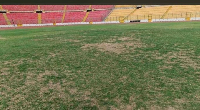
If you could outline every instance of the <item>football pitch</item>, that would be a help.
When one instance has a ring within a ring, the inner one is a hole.
[[[29,29],[0,30],[0,109],[16,109],[33,110],[40,109],[44,110],[55,109],[64,110],[68,109],[85,110],[147,110],[192,110],[200,108],[200,22],[172,22],[170,23],[117,24],[97,25],[84,25],[70,26],[48,27]]]

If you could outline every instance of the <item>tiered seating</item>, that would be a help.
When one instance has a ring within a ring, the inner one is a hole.
[[[104,10],[102,11],[98,11],[90,12],[86,20],[86,22],[98,22],[103,21],[106,16],[108,12],[108,10]]]
[[[67,5],[67,10],[84,10],[88,9],[90,5]]]
[[[193,5],[173,5],[171,9],[170,9],[168,13],[165,17],[166,18],[182,18],[186,17],[186,13],[191,13],[191,17],[195,17],[195,13],[194,15],[195,12],[199,12],[199,10],[200,6],[198,4],[197,6]]]
[[[40,9],[46,11],[60,11],[64,10],[64,5],[40,5]]]
[[[2,13],[0,13],[0,25],[6,25],[7,24],[5,20],[5,18],[4,18]]]
[[[16,24],[20,23],[25,24],[37,24],[38,22],[38,17],[36,13],[7,13],[7,16],[11,23],[12,25],[13,23]]]
[[[200,5],[194,5],[194,7],[195,7],[197,12],[200,12]]]
[[[148,16],[151,15],[152,15],[152,19],[160,19],[167,11],[166,16],[165,14],[164,19],[169,18],[185,18],[187,12],[189,15],[189,16],[191,15],[191,17],[200,17],[200,13],[196,14],[198,12],[200,12],[200,5],[175,5],[170,9],[169,9],[170,5],[160,6],[152,6],[144,8],[137,9],[137,10],[133,12],[133,11],[134,9],[127,8],[132,6],[135,7],[132,5],[115,5],[115,8],[107,18],[106,21],[118,21],[120,16],[126,17],[127,16],[128,16],[126,20],[135,20],[148,19]],[[168,8],[169,10],[167,13]],[[131,14],[132,11],[133,13]],[[189,14],[190,12],[191,14]]]
[[[115,8],[132,8],[136,7],[136,5],[115,5]]]
[[[113,5],[92,5],[92,7],[91,5],[92,9],[112,9],[113,7]]]
[[[33,11],[37,9],[38,8],[37,5],[2,5],[2,8],[9,11]]]
[[[128,17],[128,20],[135,20],[148,19],[148,15],[152,14],[152,19],[158,19],[162,17],[162,16],[167,10],[170,6],[158,6],[160,7],[155,7],[141,8],[136,10],[133,14]]]
[[[61,23],[62,19],[63,13],[59,12],[53,12],[49,13],[42,13],[42,23],[51,23],[56,22],[57,23]]]
[[[86,14],[86,12],[66,12],[64,22],[82,22],[83,19]]]
[[[107,18],[105,21],[119,21],[119,17],[121,16],[125,17],[129,15],[133,10],[134,12],[134,9],[114,9],[111,13]]]

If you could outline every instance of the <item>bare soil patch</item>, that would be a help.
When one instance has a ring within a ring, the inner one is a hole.
[[[0,71],[1,74],[0,75],[8,75],[9,74],[8,70],[10,69],[8,68],[2,68]]]
[[[118,40],[125,41],[129,41],[134,39],[130,37],[123,37],[118,39]]]
[[[4,38],[0,36],[0,40],[5,40],[7,38]]]
[[[56,72],[52,71],[45,71],[45,72],[38,75],[37,80],[40,82],[44,81],[44,76],[57,76],[58,74]]]
[[[132,50],[130,51],[134,51],[134,49],[143,47],[145,46],[140,40],[136,39],[133,40],[134,39],[130,38],[126,37],[127,38],[119,38],[122,40],[127,42],[115,43],[104,43],[106,42],[101,43],[87,44],[83,45],[85,46],[80,47],[85,50],[93,48],[97,48],[99,50],[103,52],[112,52],[118,54],[120,54],[124,52],[128,52],[127,51],[128,48]],[[115,41],[115,39],[111,39],[108,41]],[[127,40],[131,40],[133,41],[125,41]]]
[[[180,48],[180,51],[169,52],[165,54],[161,55],[159,52],[155,52],[151,55],[156,59],[160,59],[159,60],[163,59],[163,60],[166,65],[165,65],[159,68],[162,69],[172,69],[173,66],[171,65],[179,62],[180,62],[180,66],[183,68],[186,68],[191,67],[195,69],[200,69],[200,64],[198,63],[199,61],[197,56],[197,60],[192,59],[192,57],[196,57],[194,55],[194,51],[190,50],[181,50]]]
[[[190,58],[190,55],[187,53],[191,53],[188,51],[184,51],[182,50],[178,52],[168,53],[167,55],[167,59],[166,63],[171,64],[169,63],[174,63],[178,61],[182,62],[180,65],[181,67],[186,68],[191,67],[195,69],[199,69],[200,67],[200,66],[197,62]],[[172,60],[172,59],[177,59],[173,61]]]

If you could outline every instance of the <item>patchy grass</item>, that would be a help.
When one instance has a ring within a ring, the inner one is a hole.
[[[92,25],[74,26],[50,27],[35,29],[27,29],[5,30],[0,31],[0,109],[78,109],[104,110],[109,109],[113,110],[118,109],[127,110],[138,109],[142,110],[144,109],[155,110],[196,109],[200,108],[200,33],[200,22],[175,22],[173,23],[157,23],[135,24]]]

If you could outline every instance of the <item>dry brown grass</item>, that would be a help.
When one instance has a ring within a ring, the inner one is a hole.
[[[63,41],[73,42],[77,42],[76,43],[81,41],[79,40],[72,39],[68,39]]]
[[[164,60],[164,63],[167,65],[161,66],[160,65],[160,69],[172,69],[173,66],[172,65],[176,63],[181,62],[180,65],[182,68],[186,68],[186,69],[190,67],[196,69],[200,69],[200,64],[197,62],[199,62],[198,58],[197,60],[195,60],[190,57],[194,57],[194,51],[190,50],[184,50],[180,49],[179,51],[169,52],[166,54],[161,55],[160,53],[156,51],[152,54],[153,58],[160,60]]]
[[[37,79],[40,83],[41,82],[45,80],[44,76],[58,76],[58,73],[54,72],[55,71],[50,71],[46,70],[44,73],[40,73],[37,77]]]
[[[7,38],[4,38],[0,36],[0,40],[5,40]]]
[[[106,42],[101,43],[87,44],[86,43],[83,47],[82,45],[82,49],[85,49],[96,48],[101,51],[104,52],[112,52],[118,54],[120,54],[124,52],[128,52],[127,49],[131,49],[131,51],[134,51],[134,49],[143,47],[145,46],[140,40],[127,37],[123,37],[125,38],[120,38],[118,39],[125,42],[117,43],[113,43],[117,40],[115,39],[110,39],[107,41],[112,43],[104,43]]]
[[[129,41],[134,40],[133,38],[129,37],[122,37],[117,40],[125,41]]]
[[[2,68],[0,71],[1,74],[0,75],[9,75],[9,71],[8,73],[9,68]]]

